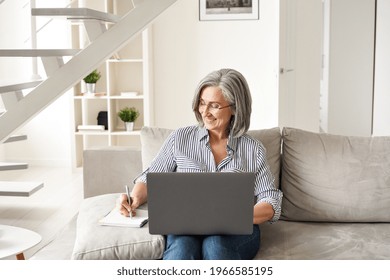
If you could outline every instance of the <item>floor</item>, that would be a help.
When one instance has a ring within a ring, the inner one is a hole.
[[[38,233],[42,236],[42,241],[34,247],[24,252],[25,259],[41,259],[49,256],[40,253],[48,243],[55,250],[63,250],[57,246],[60,245],[68,251],[72,249],[72,241],[76,216],[83,197],[83,191],[82,168],[77,169],[57,167],[30,167],[26,170],[0,171],[0,180],[5,181],[40,181],[44,182],[44,187],[29,197],[0,196],[0,224],[21,227],[32,230]],[[62,238],[64,242],[58,242]],[[9,257],[8,259],[14,259],[14,257]]]

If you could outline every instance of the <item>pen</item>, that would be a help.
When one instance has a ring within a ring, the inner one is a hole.
[[[127,185],[125,185],[126,192],[128,197],[128,202],[131,207],[132,204],[132,200],[131,198],[129,189]],[[132,212],[130,209],[129,214],[130,218],[132,218]]]

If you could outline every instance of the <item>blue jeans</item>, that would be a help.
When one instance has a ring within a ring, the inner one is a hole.
[[[260,230],[258,225],[253,225],[253,233],[250,235],[168,235],[166,238],[166,248],[162,258],[165,260],[197,260],[201,259],[208,260],[230,260],[253,259],[256,255],[260,247]]]

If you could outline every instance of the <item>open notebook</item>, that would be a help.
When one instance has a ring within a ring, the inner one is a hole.
[[[106,216],[99,220],[99,224],[101,225],[108,226],[131,227],[141,227],[145,225],[148,221],[148,211],[146,210],[137,209],[136,212],[136,216],[132,217],[132,218],[121,215],[119,211],[115,208],[109,212]]]

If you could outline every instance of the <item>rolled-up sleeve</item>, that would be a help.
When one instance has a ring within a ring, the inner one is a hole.
[[[281,214],[281,209],[282,199],[283,195],[281,191],[275,187],[274,183],[275,179],[271,171],[266,159],[266,153],[265,148],[260,143],[257,149],[257,157],[256,161],[257,165],[257,170],[255,178],[255,189],[256,203],[265,202],[269,203],[273,207],[274,215],[270,221],[270,222],[274,222],[278,220]]]

